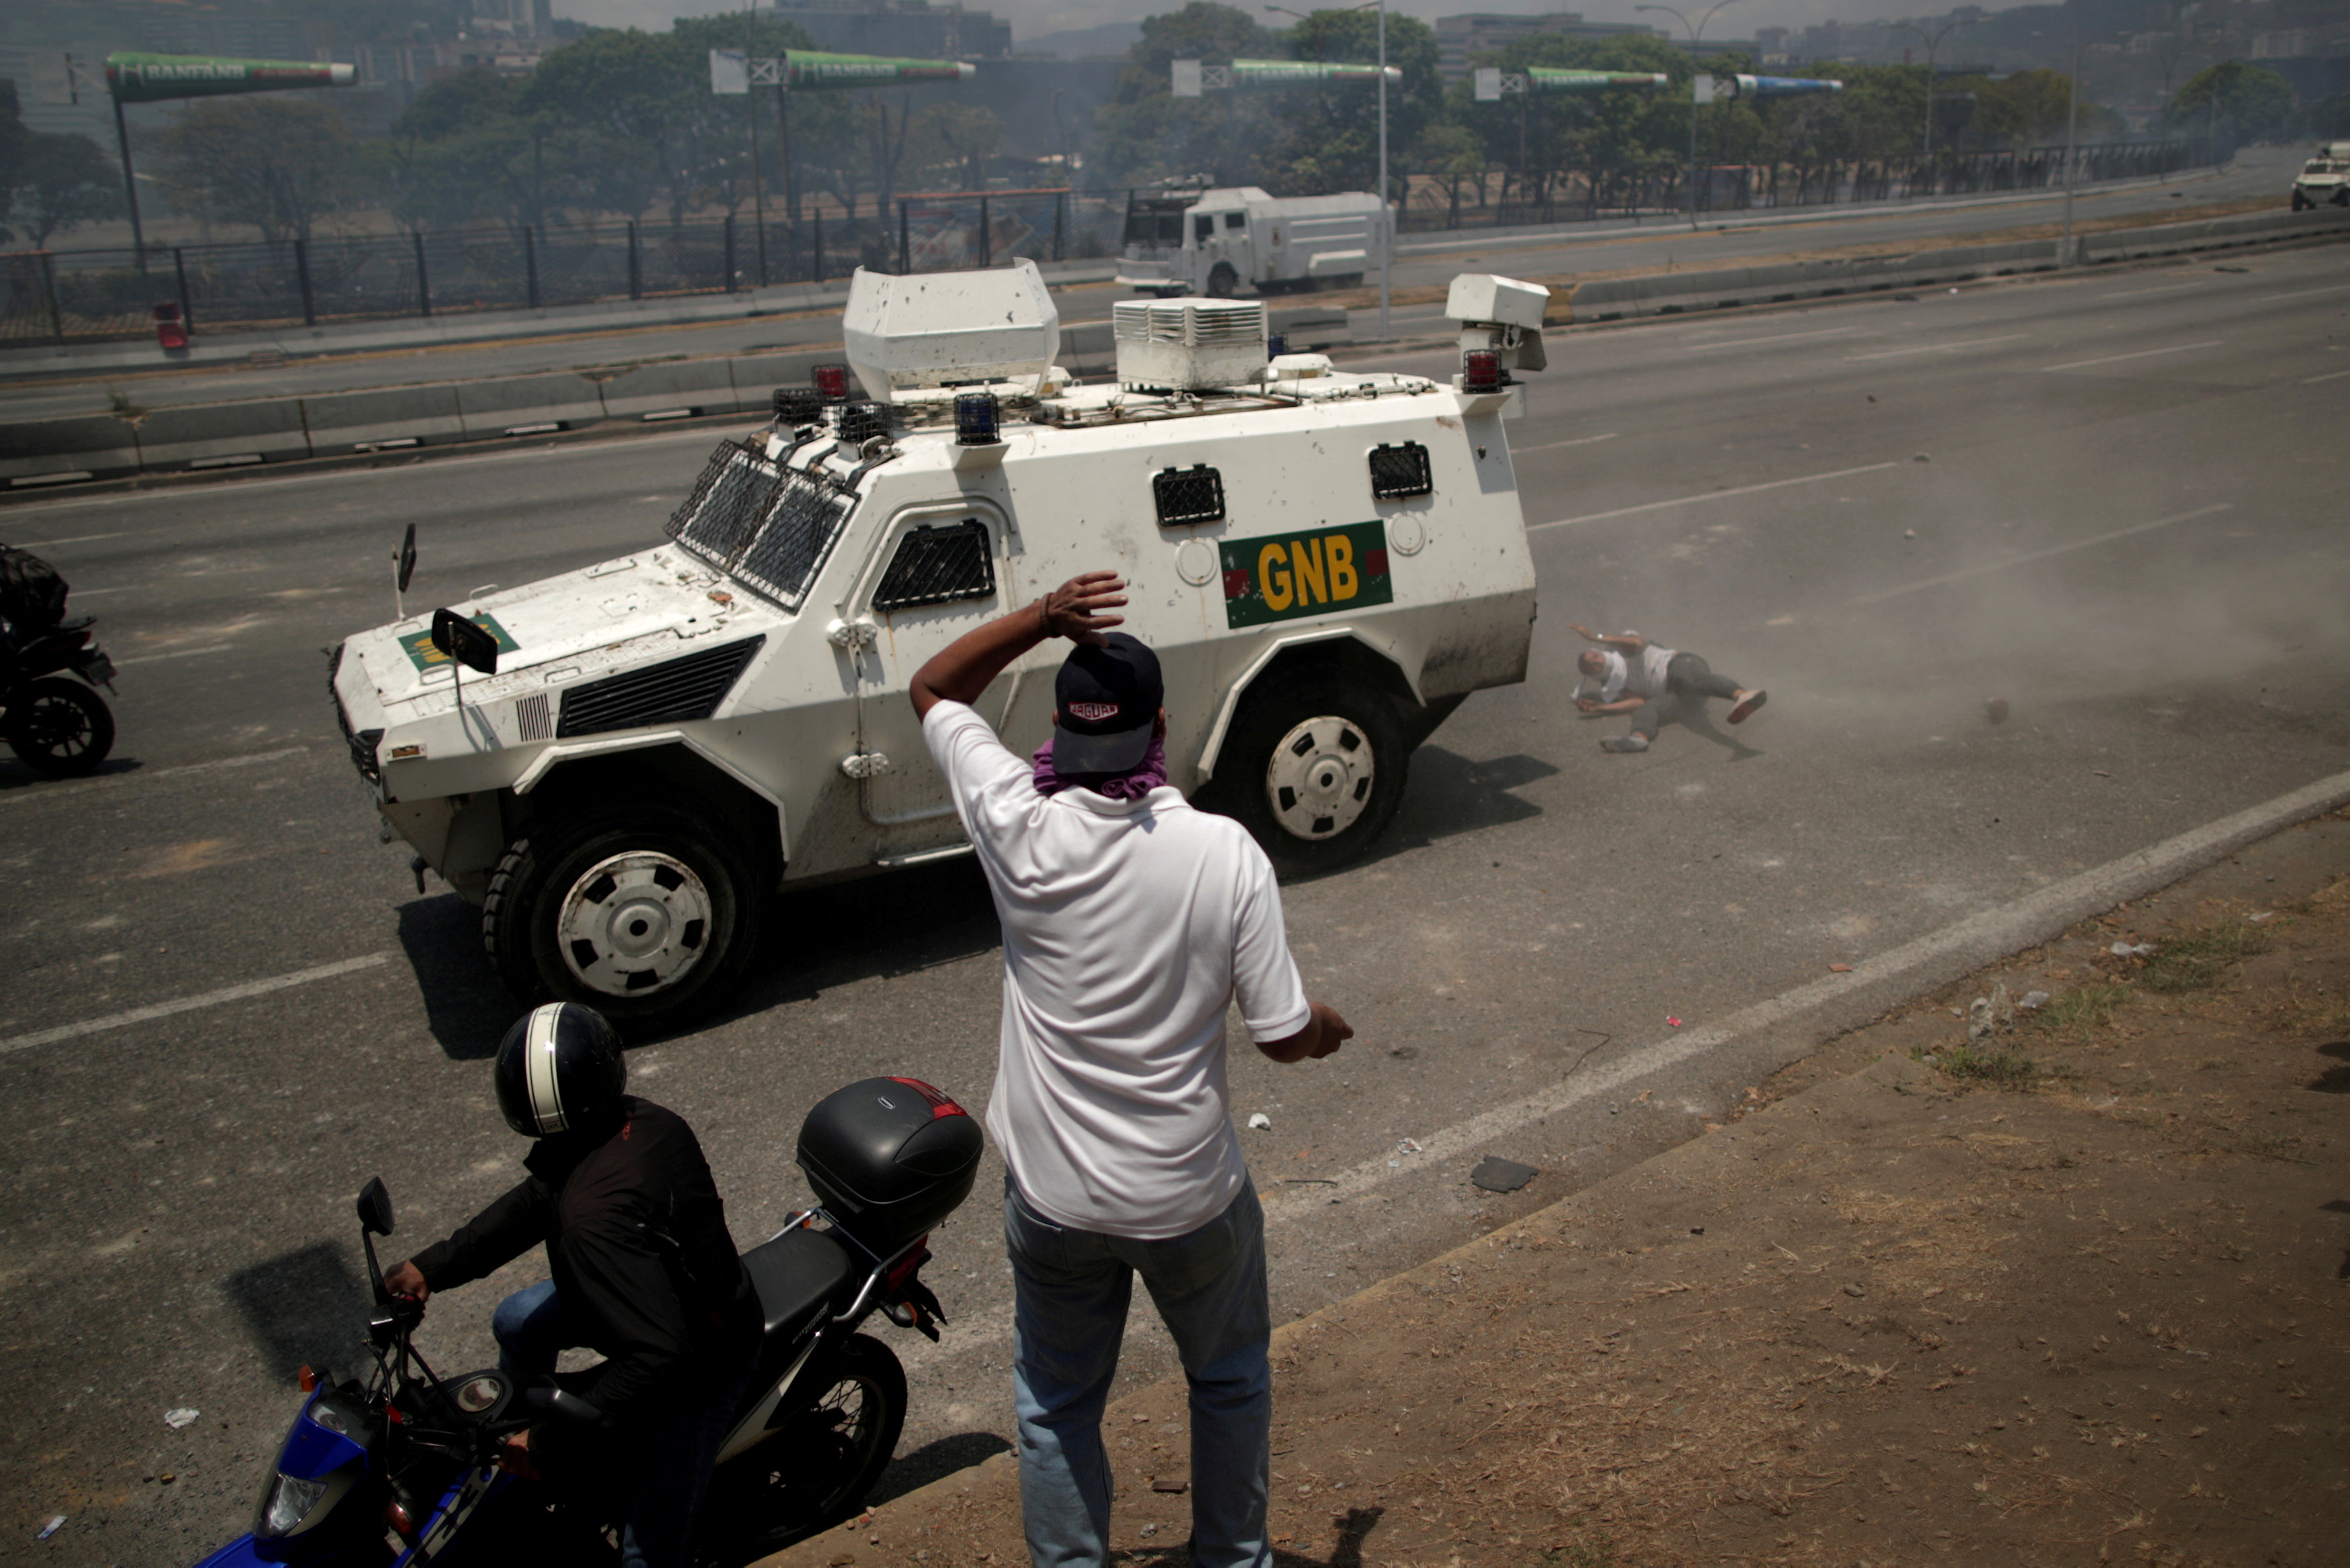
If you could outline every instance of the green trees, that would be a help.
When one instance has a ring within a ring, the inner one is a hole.
[[[308,239],[317,220],[339,207],[348,193],[346,179],[355,140],[348,123],[332,110],[302,99],[260,95],[204,99],[192,104],[161,137],[156,173],[179,207],[198,213],[207,225],[224,222],[253,225],[265,240]]]
[[[2295,120],[2291,86],[2274,71],[2232,60],[2210,67],[2190,78],[2167,106],[2162,117],[2163,129],[2175,135],[2215,134],[2237,141],[2272,140],[2286,135]]]
[[[0,243],[26,240],[35,248],[45,248],[51,236],[84,223],[116,215],[123,207],[118,166],[94,143],[84,137],[34,131],[23,124],[15,82],[0,80]]]

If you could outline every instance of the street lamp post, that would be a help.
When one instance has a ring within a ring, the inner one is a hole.
[[[1392,338],[1390,310],[1390,264],[1392,223],[1388,216],[1388,166],[1387,60],[1385,44],[1386,0],[1366,0],[1361,4],[1340,8],[1348,12],[1376,8],[1378,13],[1378,188],[1382,219],[1378,239],[1379,252],[1380,340]],[[1305,16],[1284,6],[1267,4],[1264,10],[1309,20]]]
[[[1669,5],[1644,4],[1634,6],[1637,12],[1659,12],[1675,16],[1689,33],[1692,67],[1692,95],[1688,174],[1685,183],[1685,193],[1693,229],[1697,226],[1697,202],[1696,196],[1698,113],[1700,102],[1696,81],[1700,45],[1704,28],[1718,12],[1737,0],[1719,0],[1693,26],[1680,11]]]
[[[1912,24],[1901,24],[1895,29],[1909,31],[1927,40],[1928,53],[1922,157],[1930,161],[1935,80],[1934,59],[1941,40],[1958,28],[1971,25],[1975,18],[1964,18],[1951,21],[1930,33],[1921,26]]]
[[[2074,234],[2074,195],[2077,135],[2078,81],[2085,45],[2080,31],[2080,19],[2077,0],[2073,0],[2071,5],[2075,39],[2075,47],[2068,78],[2068,113],[2063,214],[2063,235],[2058,260],[2059,266],[2070,266],[2075,259]]]

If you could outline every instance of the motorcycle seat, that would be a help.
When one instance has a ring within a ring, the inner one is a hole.
[[[807,1321],[852,1279],[852,1262],[845,1247],[823,1231],[796,1228],[750,1250],[741,1256],[761,1303],[764,1336],[768,1341],[796,1336]]]
[[[96,618],[93,614],[62,619],[49,629],[55,633],[70,633],[86,629],[94,625]]]

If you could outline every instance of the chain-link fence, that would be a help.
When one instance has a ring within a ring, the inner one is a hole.
[[[858,266],[896,274],[985,267],[1023,256],[1043,261],[1118,256],[1131,191],[1039,190],[804,200],[796,220],[779,213],[678,223],[608,222],[590,226],[498,226],[456,231],[321,236],[293,241],[103,249],[0,254],[0,345],[132,337],[151,331],[158,305],[177,305],[192,331],[224,331],[702,294],[843,278]],[[1700,212],[1808,206],[2054,187],[2064,182],[2063,148],[1896,160],[1702,168],[1694,193]],[[1682,172],[1570,170],[1502,180],[1499,199],[1479,202],[1475,180],[1414,179],[1399,226],[1406,232],[1541,225],[1685,212]],[[2076,153],[2077,182],[2159,176],[2213,162],[2217,150],[2199,141],[2085,147]]]

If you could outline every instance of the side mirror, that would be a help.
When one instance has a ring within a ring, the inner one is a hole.
[[[370,1179],[357,1198],[356,1210],[364,1231],[375,1235],[390,1236],[394,1231],[394,1214],[387,1187],[380,1176]]]
[[[396,588],[403,594],[410,585],[417,562],[415,525],[411,523],[407,526],[401,545],[396,557]]]
[[[429,639],[434,648],[446,656],[484,675],[495,675],[500,653],[496,639],[491,632],[448,608],[435,609]]]

